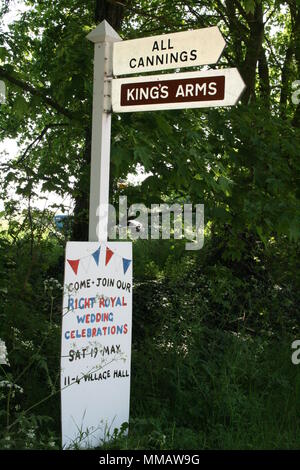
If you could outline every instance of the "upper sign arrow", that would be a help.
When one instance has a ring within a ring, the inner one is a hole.
[[[166,34],[138,39],[116,42],[113,44],[113,73],[115,76],[129,74],[137,74],[146,72],[196,66],[216,63],[220,57],[225,46],[225,41],[218,27],[216,26],[196,30]]]

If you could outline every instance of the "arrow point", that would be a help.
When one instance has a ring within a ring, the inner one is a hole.
[[[220,43],[220,53],[218,59],[215,61],[218,62],[223,52],[226,45],[226,41],[221,32],[218,26],[215,26],[217,32],[217,36]]]
[[[106,20],[103,20],[99,25],[86,36],[86,38],[92,42],[96,43],[107,42],[115,42],[120,41],[122,40],[120,36],[118,34]]]
[[[234,84],[234,88],[232,91],[232,93],[235,99],[233,105],[237,104],[246,88],[246,85],[238,69],[237,68],[228,69],[230,70],[230,75],[229,80]]]
[[[246,87],[246,85],[238,69],[236,67],[235,71],[236,69],[237,80],[239,80],[240,84],[241,91],[241,95],[243,93]]]

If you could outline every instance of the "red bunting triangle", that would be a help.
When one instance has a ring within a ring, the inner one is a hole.
[[[109,262],[114,253],[115,252],[111,251],[107,246],[106,251],[106,259],[105,264],[106,266]]]
[[[74,271],[75,275],[77,275],[77,273],[80,259],[76,260],[68,260],[70,259],[67,260],[73,271]]]

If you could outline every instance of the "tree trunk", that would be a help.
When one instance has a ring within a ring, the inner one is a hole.
[[[89,203],[90,170],[91,154],[91,128],[86,129],[85,146],[83,153],[83,163],[78,181],[77,181],[75,193],[75,200],[74,217],[72,231],[72,240],[77,241],[84,241],[88,240],[88,225]]]
[[[247,14],[248,23],[250,30],[250,34],[246,44],[247,50],[244,63],[242,66],[241,70],[243,78],[247,87],[242,99],[243,103],[247,103],[255,98],[256,70],[259,59],[261,55],[264,33],[263,12],[263,8],[262,4],[256,4],[254,14]]]
[[[261,97],[264,101],[266,106],[266,108],[270,109],[270,97],[271,91],[270,84],[269,69],[265,50],[262,46],[261,50],[261,54],[259,59],[258,68],[259,73],[260,93]]]
[[[294,51],[294,45],[292,40],[288,47],[282,69],[281,78],[281,83],[280,106],[280,114],[283,119],[286,117],[287,104],[289,96],[290,90],[289,84],[291,67]]]
[[[83,165],[81,175],[77,183],[75,192],[76,192],[75,200],[74,219],[72,234],[72,239],[76,241],[83,241],[88,240],[88,226],[89,204],[90,178],[91,146],[91,132],[89,128],[86,134],[86,140],[83,155]],[[123,6],[110,0],[96,0],[95,7],[95,23],[97,24],[101,23],[104,19],[116,30],[120,29],[121,24],[125,11]],[[129,5],[128,1],[125,6]]]
[[[261,92],[268,101],[270,93],[268,66],[263,48],[262,49],[264,34],[263,9],[262,3],[257,2],[255,8],[254,13],[247,12],[239,0],[226,0],[225,4],[225,14],[227,17],[231,36],[233,40],[233,45],[235,56],[235,62],[238,66],[244,81],[247,86],[242,98],[242,102],[246,104],[250,101],[255,99],[256,72],[258,63],[260,68],[259,72],[262,79],[267,81],[263,84],[260,80],[260,85]],[[246,51],[245,58],[243,58],[242,45],[243,41],[246,46]],[[220,0],[218,3],[220,9],[224,9],[224,4]],[[244,21],[241,21],[239,15],[241,15]]]
[[[292,25],[292,31],[295,50],[295,55],[297,70],[297,76],[300,77],[300,7],[296,1],[297,0],[293,0],[290,2],[290,6]],[[300,128],[300,102],[297,106],[292,123],[294,127]]]
[[[116,30],[120,29],[121,24],[124,14],[124,6],[115,2],[111,0],[96,0],[95,11],[95,18],[96,24],[101,23],[104,19]],[[126,2],[121,2],[124,3]]]

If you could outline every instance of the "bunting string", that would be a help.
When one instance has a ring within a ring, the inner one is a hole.
[[[68,264],[76,276],[78,273],[79,266],[82,266],[85,272],[87,273],[89,269],[92,258],[98,267],[99,266],[100,260],[100,256],[101,250],[105,249],[105,266],[107,266],[110,262],[113,257],[116,258],[122,259],[122,263],[124,276],[128,270],[128,269],[131,264],[132,260],[120,256],[115,252],[109,248],[109,246],[102,242],[97,249],[91,253],[87,255],[77,259],[67,259]]]

